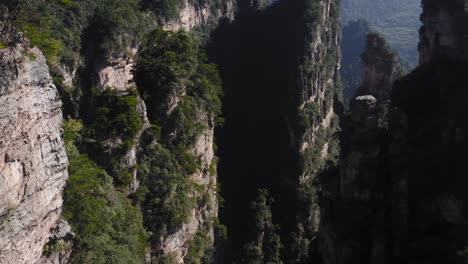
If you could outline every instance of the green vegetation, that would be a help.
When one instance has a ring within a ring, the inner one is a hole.
[[[92,157],[108,171],[113,177],[117,185],[123,187],[127,186],[133,181],[133,176],[122,160],[129,150],[135,143],[136,137],[143,124],[142,119],[137,111],[138,98],[136,90],[130,89],[127,95],[118,95],[113,91],[108,89],[100,93],[96,94],[95,102],[97,106],[96,114],[84,131],[85,140],[90,146],[91,153],[93,153]],[[109,155],[101,155],[104,153],[112,153]]]
[[[206,56],[200,51],[198,42],[184,32],[175,33],[158,30],[149,35],[141,47],[134,73],[138,89],[148,104],[148,115],[152,125],[145,133],[142,146],[144,146],[139,156],[139,176],[142,185],[136,196],[143,206],[145,225],[152,233],[153,244],[159,243],[160,238],[174,231],[187,221],[192,209],[210,206],[208,188],[215,188],[215,186],[195,184],[190,175],[202,169],[200,159],[194,155],[192,150],[197,139],[219,116],[221,111],[221,81],[215,65],[206,63]],[[187,259],[188,263],[206,263],[201,259],[208,258],[206,229],[196,234]],[[203,245],[198,242],[205,239]],[[214,167],[209,171],[215,171]]]
[[[140,10],[137,0],[114,1],[110,0],[79,0],[75,1],[65,0],[35,1],[20,0],[16,10],[17,16],[13,22],[30,40],[32,45],[41,49],[49,62],[54,67],[59,61],[72,66],[77,60],[84,41],[92,41],[91,46],[96,46],[99,50],[99,55],[106,59],[113,56],[118,55],[129,47],[136,46],[136,42],[145,32],[142,26],[145,20]],[[89,39],[82,39],[82,35]]]
[[[244,246],[244,255],[242,263],[249,264],[258,264],[269,263],[282,264],[280,255],[280,251],[283,247],[278,234],[279,227],[273,224],[272,217],[271,207],[273,200],[269,195],[268,191],[264,189],[259,189],[257,199],[251,203],[251,208],[253,215],[253,223],[252,232],[253,238],[251,242]]]
[[[210,239],[208,231],[203,228],[199,229],[190,243],[188,249],[187,254],[184,259],[184,263],[189,264],[210,264],[214,262],[214,248],[209,244]]]
[[[110,138],[114,139],[118,138],[122,140],[121,147],[125,153],[133,144],[137,134],[140,130],[143,122],[137,111],[138,98],[137,97],[137,91],[130,89],[128,94],[119,96],[112,89],[108,89],[96,96],[96,105],[98,105],[96,116],[88,131],[96,141],[100,142]]]
[[[55,253],[60,253],[71,248],[72,246],[70,242],[68,242],[61,240],[52,240],[52,243],[49,242],[49,243],[44,246],[43,251],[45,254],[54,252]]]
[[[158,258],[159,257],[153,257],[152,262],[150,263],[155,264],[178,264],[177,257],[172,254],[168,254],[170,255],[165,255]]]
[[[137,47],[137,43],[147,31],[146,25],[145,24],[146,20],[140,10],[139,4],[139,0],[122,0],[118,1],[112,0],[100,0],[96,2],[96,7],[94,15],[91,21],[90,32],[90,38],[97,37],[99,48],[98,52],[103,52],[106,58],[120,56],[122,56],[125,51],[132,47]]]
[[[188,219],[190,211],[195,204],[195,200],[190,196],[193,192],[193,186],[189,176],[195,171],[193,165],[197,163],[194,158],[188,151],[181,149],[174,153],[159,144],[149,135],[145,142],[146,146],[139,160],[139,164],[140,168],[139,173],[142,185],[137,195],[139,196],[143,203],[145,222],[147,227],[153,234],[153,242],[157,243],[160,236],[165,235],[172,232]]]
[[[85,155],[80,154],[74,143],[80,140],[80,134],[83,127],[82,123],[76,120],[70,119],[64,123],[65,140],[68,158],[70,163],[69,168],[69,178],[64,195],[64,216],[71,223],[73,230],[77,235],[74,241],[74,248],[71,263],[143,263],[147,241],[147,235],[144,229],[141,213],[137,207],[132,206],[131,202],[125,195],[114,188],[112,178]]]
[[[62,43],[58,40],[52,38],[50,28],[52,22],[50,18],[45,17],[38,20],[37,24],[27,23],[23,26],[24,34],[30,39],[33,46],[37,46],[41,50],[48,61],[52,65],[56,65],[59,59],[59,55],[62,49]]]
[[[197,117],[202,112],[208,114],[209,118],[214,118],[218,120],[221,112],[221,102],[220,98],[222,95],[221,80],[216,66],[206,62],[206,56],[199,49],[197,41],[184,32],[173,33],[161,30],[157,30],[149,35],[141,49],[138,62],[135,68],[135,78],[138,88],[144,99],[148,102],[149,115],[152,122],[164,127],[170,119],[173,123],[169,127],[170,131],[174,130],[174,126],[182,126],[179,130],[197,130],[184,133],[187,137],[194,134],[201,129],[196,127]],[[177,97],[182,97],[182,103],[172,112],[173,117],[168,119],[168,114],[173,106],[173,101]],[[194,143],[185,141],[185,143]]]
[[[6,43],[5,42],[0,40],[0,49],[3,49],[7,47]]]
[[[179,13],[179,11],[182,7],[184,1],[182,0],[142,0],[142,3],[144,7],[152,10],[159,16],[167,18],[172,19],[176,18]]]

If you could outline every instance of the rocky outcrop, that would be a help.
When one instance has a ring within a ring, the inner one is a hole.
[[[399,61],[398,54],[391,49],[382,36],[376,33],[369,33],[367,36],[367,42],[365,51],[362,55],[363,71],[363,81],[361,87],[357,90],[357,95],[372,95],[380,102],[387,100],[390,98],[392,87],[395,81],[401,77],[402,73]]]
[[[66,221],[62,219],[54,229],[51,233],[51,236],[49,242],[44,248],[42,257],[40,259],[36,264],[65,264],[69,263],[72,251],[73,241],[75,234],[71,231],[71,227]]]
[[[337,143],[331,136],[339,129],[335,112],[335,97],[337,93],[337,76],[340,61],[339,50],[341,36],[340,32],[339,5],[337,1],[331,0],[322,0],[315,3],[312,7],[308,6],[310,12],[315,14],[314,20],[308,23],[309,28],[306,38],[306,46],[302,64],[299,68],[298,79],[299,94],[301,94],[299,110],[306,122],[305,128],[300,134],[296,136],[303,159],[302,170],[299,181],[301,186],[311,186],[315,181],[317,174],[321,171],[326,160],[333,159],[336,154],[332,152]],[[317,232],[320,225],[320,210],[315,202],[311,203],[305,217],[307,229],[313,233]]]
[[[308,108],[313,106],[314,110],[314,116],[304,132],[299,137],[300,150],[304,153],[317,146],[316,144],[319,131],[325,131],[332,128],[332,119],[336,119],[334,111],[334,103],[336,90],[337,74],[339,68],[340,56],[339,58],[340,33],[339,14],[338,3],[332,0],[321,0],[313,7],[309,7],[311,12],[315,12],[318,16],[308,31],[306,38],[306,52],[302,59],[304,64],[299,67],[299,77],[298,82],[301,96],[299,110],[306,112]],[[306,166],[300,181],[305,181],[320,169]],[[324,143],[319,148],[323,149]],[[306,116],[307,119],[312,116]]]
[[[230,20],[234,19],[236,8],[236,2],[231,0],[225,1],[214,0],[199,2],[194,2],[187,0],[183,0],[182,8],[181,8],[177,17],[173,19],[168,20],[163,23],[163,28],[166,30],[176,31],[181,30],[189,31],[200,26],[208,26],[211,24],[216,24],[219,19],[224,18]]]
[[[62,122],[61,103],[57,90],[52,82],[44,56],[37,48],[27,49],[20,46],[0,50],[0,103],[1,107],[0,124],[2,131],[0,135],[0,152],[2,156],[0,160],[1,175],[0,188],[0,263],[35,263],[41,257],[43,248],[51,235],[51,231],[57,224],[60,218],[62,209],[62,192],[68,176],[67,169],[68,162],[62,138],[61,126]]]
[[[302,55],[302,63],[299,67],[298,74],[298,88],[295,92],[299,102],[299,114],[304,124],[295,137],[297,141],[297,148],[300,154],[300,163],[298,184],[299,208],[303,208],[298,212],[295,233],[295,238],[292,248],[295,263],[309,263],[318,256],[322,242],[318,238],[323,236],[323,218],[326,213],[324,206],[319,203],[323,182],[321,174],[329,167],[337,162],[339,155],[339,143],[338,138],[334,136],[340,129],[338,114],[341,110],[340,103],[337,99],[339,94],[338,75],[340,60],[341,29],[340,24],[339,1],[329,0],[322,0],[313,2],[307,2],[307,13],[312,15],[306,17],[307,32],[306,37],[306,48]]]
[[[127,58],[119,58],[114,60],[109,64],[105,66],[100,67],[97,71],[97,87],[104,88],[110,88],[119,92],[125,92],[129,88],[134,86],[132,70],[134,65],[134,56],[131,56]],[[136,49],[132,52],[136,55]]]
[[[383,231],[383,220],[386,212],[381,205],[385,203],[385,195],[383,191],[386,183],[383,171],[386,169],[384,160],[386,155],[386,140],[388,132],[388,117],[389,101],[394,81],[399,77],[400,67],[397,54],[389,49],[383,37],[370,32],[367,37],[367,47],[362,57],[363,63],[363,82],[350,106],[350,113],[342,119],[341,160],[338,172],[330,176],[323,190],[323,197],[321,201],[322,211],[327,214],[322,220],[322,250],[321,254],[325,263],[360,263],[366,258],[370,259],[368,263],[384,263],[382,257],[386,255]]]
[[[206,199],[207,203],[192,208],[187,221],[175,232],[163,238],[160,248],[166,255],[171,255],[175,256],[178,263],[184,263],[184,257],[186,256],[189,245],[197,232],[201,231],[202,228],[208,228],[208,233],[210,241],[205,241],[209,244],[213,245],[215,237],[214,230],[212,221],[218,217],[218,203],[216,191],[217,189],[217,177],[216,172],[209,168],[215,168],[212,163],[215,162],[214,149],[214,131],[213,120],[206,116],[201,116],[200,123],[205,124],[207,128],[199,136],[192,150],[194,155],[200,159],[202,167],[189,177],[199,188],[192,195],[194,199]]]

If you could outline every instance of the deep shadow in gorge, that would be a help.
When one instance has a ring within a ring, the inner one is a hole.
[[[296,182],[299,169],[297,153],[288,123],[295,119],[296,73],[297,58],[301,55],[304,44],[304,26],[301,24],[303,1],[280,1],[264,11],[254,11],[249,8],[249,1],[240,1],[239,5],[240,11],[239,16],[233,24],[224,23],[215,31],[209,51],[211,59],[220,66],[225,92],[223,111],[226,123],[217,133],[218,155],[220,159],[218,174],[222,189],[221,194],[226,201],[220,212],[220,221],[228,227],[229,244],[224,254],[226,259],[239,256],[242,244],[249,238],[249,225],[253,224],[251,220],[250,203],[255,197],[257,188],[268,188],[275,201],[273,212],[274,222],[280,225],[283,243],[291,229],[295,218]]]

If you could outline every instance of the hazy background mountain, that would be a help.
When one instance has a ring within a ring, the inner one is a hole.
[[[418,41],[418,30],[421,25],[419,18],[421,11],[420,2],[413,0],[342,0],[342,20],[344,26],[350,21],[360,19],[364,19],[368,21],[371,28],[377,31],[383,35],[391,46],[398,50],[402,59],[412,66],[416,66],[418,59],[417,47]]]
[[[398,51],[401,58],[404,69],[408,71],[416,66],[418,62],[418,52],[417,48],[419,40],[419,36],[418,31],[421,25],[419,19],[421,11],[420,2],[413,0],[342,0],[342,7],[343,34],[342,43],[342,64],[341,73],[344,89],[344,95],[346,103],[352,98],[362,79],[362,65],[360,57],[365,47],[366,36],[368,32],[375,31],[383,35],[392,48]]]

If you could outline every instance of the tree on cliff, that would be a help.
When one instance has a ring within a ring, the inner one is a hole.
[[[251,241],[244,246],[244,254],[242,263],[251,264],[261,264],[265,263],[270,264],[280,264],[284,263],[280,259],[280,250],[283,248],[279,235],[278,236],[279,227],[273,224],[272,217],[271,207],[273,200],[266,189],[259,189],[256,200],[252,202],[251,207],[253,214],[252,237]]]

